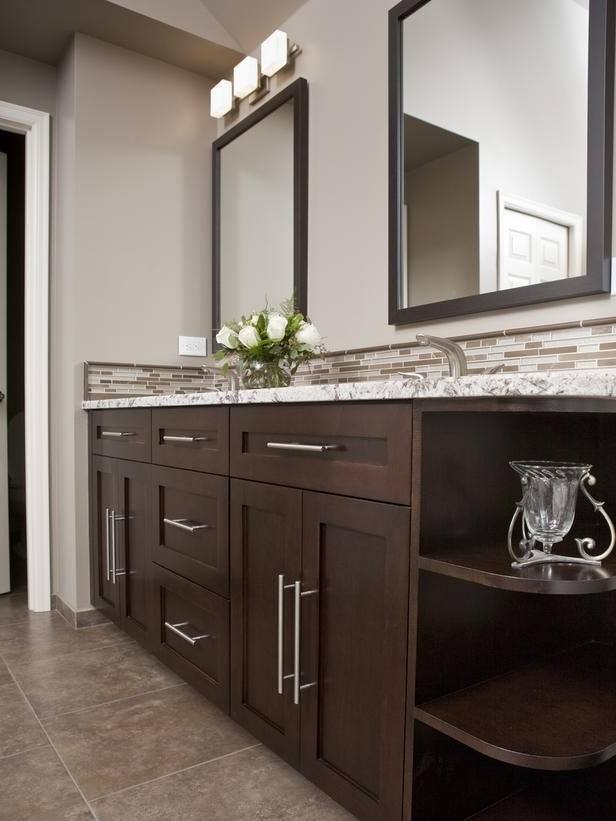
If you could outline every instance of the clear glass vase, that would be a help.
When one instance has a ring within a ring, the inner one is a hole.
[[[550,554],[554,544],[561,542],[569,532],[574,522],[577,498],[581,480],[591,469],[592,465],[580,463],[537,462],[520,462],[516,461],[509,464],[520,475],[523,492],[523,508],[524,522],[532,538],[541,543],[546,554]]]
[[[292,376],[291,370],[286,360],[280,360],[267,362],[252,360],[240,361],[238,364],[238,370],[243,389],[253,389],[287,387],[291,384]]]

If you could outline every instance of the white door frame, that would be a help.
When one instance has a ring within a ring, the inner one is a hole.
[[[50,184],[50,117],[47,113],[0,101],[0,128],[24,134],[26,139],[25,232],[25,363],[25,446],[28,607],[35,611],[49,611],[51,604],[51,569],[49,479],[49,210]]]
[[[498,227],[498,281],[500,290],[502,284],[501,279],[505,271],[505,233],[504,228],[505,210],[509,209],[540,218],[569,228],[569,276],[584,275],[583,245],[584,241],[584,220],[583,216],[552,207],[548,205],[498,190],[497,195]]]

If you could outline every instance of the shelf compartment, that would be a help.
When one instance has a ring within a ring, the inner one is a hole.
[[[516,592],[562,595],[596,594],[616,590],[616,565],[604,565],[600,567],[576,564],[545,564],[516,569],[511,567],[511,560],[505,543],[464,547],[453,547],[419,556],[419,566],[422,570],[494,588]]]
[[[499,801],[482,811],[469,817],[467,821],[529,821],[577,821],[584,819],[588,821],[614,821],[614,791],[604,791],[600,794],[590,788],[585,795],[573,794],[563,784],[559,790],[542,787],[530,787]]]
[[[434,729],[487,756],[506,763],[539,770],[566,771],[591,767],[606,761],[616,754],[616,655],[612,646],[593,642],[545,659],[540,662],[477,684],[422,704],[415,708],[415,718]]]

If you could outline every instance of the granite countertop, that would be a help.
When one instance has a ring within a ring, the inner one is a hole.
[[[123,397],[84,401],[81,406],[85,410],[105,409],[275,403],[292,403],[350,401],[399,400],[421,398],[492,397],[519,397],[529,396],[560,397],[564,396],[616,398],[616,371],[588,370],[578,372],[509,374],[492,374],[422,379],[410,378],[396,380],[354,383],[291,386],[287,388],[229,391]]]

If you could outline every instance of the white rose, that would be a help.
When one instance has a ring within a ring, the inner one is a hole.
[[[296,338],[299,343],[304,345],[312,350],[318,345],[322,338],[316,327],[311,323],[303,322],[300,328],[296,334]]]
[[[267,327],[267,335],[271,340],[276,341],[283,339],[288,322],[287,318],[277,312],[269,315]]]
[[[241,329],[238,336],[241,343],[247,348],[252,348],[259,344],[260,340],[259,335],[254,327],[249,324]]]
[[[225,347],[231,349],[237,348],[238,342],[238,336],[235,331],[227,326],[223,326],[216,335],[216,341]]]

